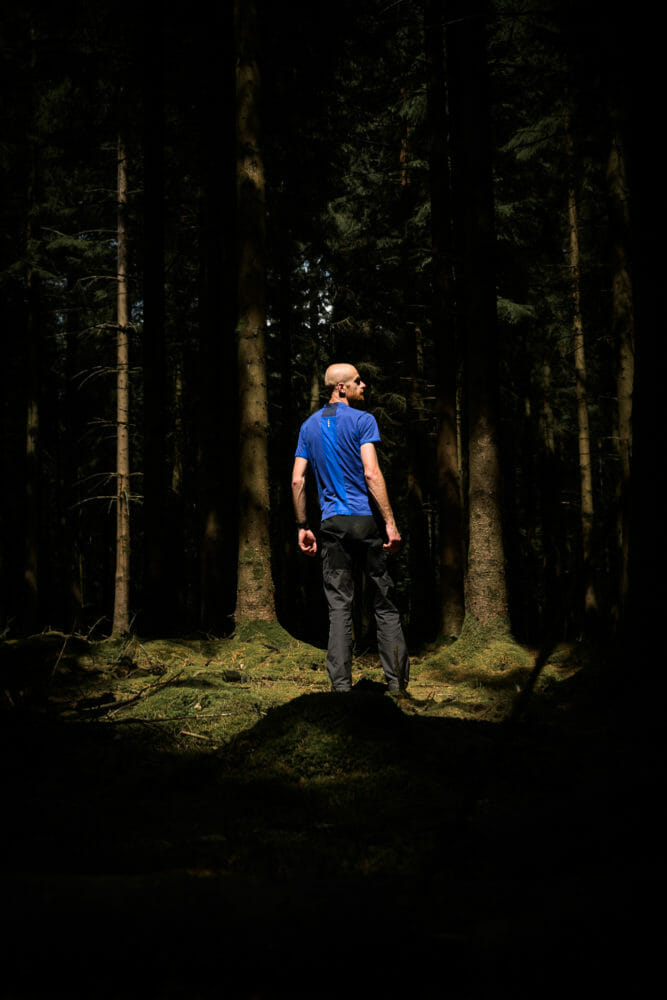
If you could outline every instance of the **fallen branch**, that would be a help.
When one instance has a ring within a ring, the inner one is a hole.
[[[107,713],[109,717],[113,718],[126,707],[139,701],[146,697],[150,697],[154,693],[170,684],[183,674],[182,669],[165,680],[151,685],[148,685],[137,694],[125,700],[112,711]]]

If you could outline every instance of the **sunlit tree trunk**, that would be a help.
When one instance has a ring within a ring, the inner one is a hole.
[[[612,251],[612,324],[618,359],[617,387],[618,409],[617,449],[619,460],[619,472],[617,526],[617,542],[619,563],[618,588],[619,614],[623,618],[628,598],[629,578],[629,502],[632,458],[633,430],[632,426],[635,340],[633,290],[629,259],[629,233],[630,225],[624,143],[619,130],[615,130],[607,170]]]
[[[117,397],[116,524],[116,562],[113,623],[112,634],[121,635],[130,631],[130,456],[129,433],[129,322],[127,268],[128,251],[127,244],[127,166],[125,145],[121,136],[118,140],[118,164],[117,295]]]
[[[463,268],[463,289],[462,306],[466,344],[466,365],[468,465],[468,545],[465,595],[466,615],[485,625],[508,616],[508,608],[501,506],[501,474],[498,432],[498,359],[495,272],[493,261],[495,237],[489,130],[488,71],[486,60],[485,27],[486,3],[452,5],[448,10],[452,20],[447,30],[447,48],[454,143],[454,190],[462,205],[462,219],[459,239],[462,244]]]
[[[578,208],[574,183],[573,144],[567,109],[565,115],[565,139],[570,171],[570,180],[568,192],[569,269],[571,288],[572,310],[572,329],[577,417],[580,483],[582,547],[584,590],[584,610],[586,615],[596,611],[597,605],[592,563],[593,553],[594,500],[589,420],[585,341],[581,302],[581,265],[580,261]]]
[[[253,0],[235,0],[237,123],[238,273],[238,376],[240,433],[239,446],[239,536],[236,622],[251,620],[275,620],[276,616],[271,566],[269,524],[268,413],[265,332],[265,189],[264,166],[259,144],[259,70],[257,60],[257,12]]]
[[[445,115],[444,44],[441,16],[442,6],[438,0],[425,0],[424,11],[425,43],[427,70],[427,116],[429,136],[429,170],[431,203],[432,275],[432,329],[436,350],[436,403],[438,426],[436,450],[438,527],[439,597],[437,611],[437,632],[446,639],[459,636],[464,618],[462,512],[457,400],[457,367],[454,321],[454,282],[452,264],[453,253],[449,161]]]

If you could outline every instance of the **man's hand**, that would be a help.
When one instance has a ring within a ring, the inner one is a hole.
[[[387,541],[382,547],[390,554],[397,552],[401,544],[401,536],[394,521],[387,521],[385,525],[387,536]]]
[[[316,555],[317,551],[317,542],[314,533],[309,529],[301,528],[298,533],[298,545],[302,552],[311,557]]]

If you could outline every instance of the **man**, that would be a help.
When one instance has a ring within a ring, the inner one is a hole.
[[[355,367],[349,364],[333,364],[325,372],[325,386],[330,395],[329,403],[305,421],[300,430],[292,478],[292,490],[300,550],[313,557],[318,549],[316,537],[308,525],[306,514],[306,477],[309,465],[315,473],[322,515],[321,538],[324,589],[329,608],[329,638],[326,664],[333,691],[350,692],[353,636],[352,609],[354,594],[353,569],[355,564],[361,565],[373,587],[378,649],[389,691],[404,693],[409,679],[409,658],[399,614],[392,598],[393,582],[387,569],[387,555],[398,551],[401,541],[374,445],[381,440],[375,418],[357,407],[363,402],[365,386]]]

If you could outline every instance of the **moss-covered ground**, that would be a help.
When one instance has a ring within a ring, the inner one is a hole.
[[[629,960],[640,920],[634,901],[639,885],[658,876],[660,867],[641,832],[658,772],[651,735],[624,722],[623,698],[603,656],[580,643],[527,652],[503,633],[465,636],[452,646],[435,646],[413,659],[409,699],[395,700],[386,693],[379,663],[372,653],[356,659],[352,694],[330,694],[322,650],[297,641],[278,626],[257,624],[223,640],[100,641],[52,633],[0,645],[3,834],[2,997],[11,998],[60,996],[169,998],[331,996],[477,997],[507,985],[520,995],[547,996],[555,986],[590,988],[631,974],[636,992],[646,966]]]

